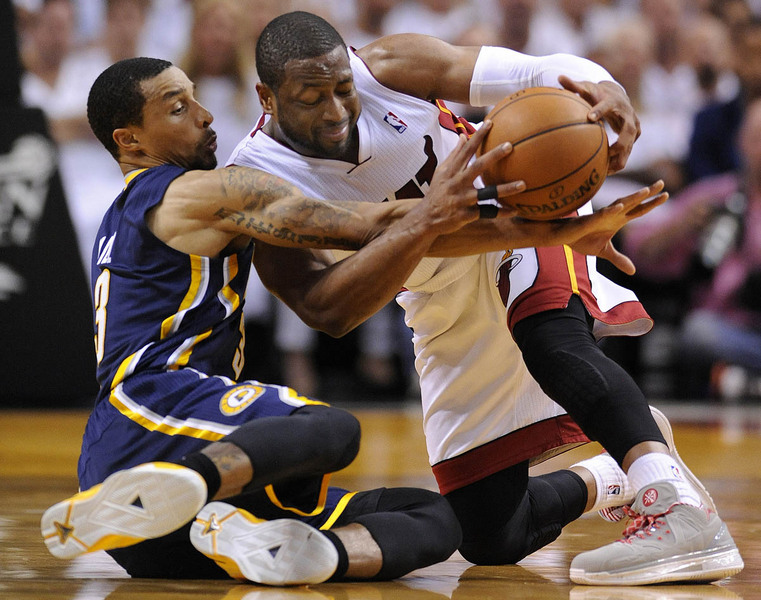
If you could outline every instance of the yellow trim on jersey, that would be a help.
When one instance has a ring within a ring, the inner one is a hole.
[[[471,137],[466,127],[463,123],[459,121],[458,117],[450,110],[438,99],[436,99],[435,103],[438,109],[442,112],[452,117],[455,128],[461,133],[465,134],[469,137]]]
[[[212,332],[212,328],[200,334],[189,339],[181,346],[179,356],[175,351],[170,358],[175,358],[175,360],[167,363],[166,367],[171,370],[176,370],[187,365],[194,348],[197,344],[210,336]]]
[[[138,169],[127,174],[124,179],[125,181],[125,189],[129,183],[136,177],[143,172],[148,170],[148,168],[141,168],[143,169]]]
[[[565,244],[563,247],[565,254],[567,266],[569,274],[570,281],[573,293],[578,295],[579,293],[578,283],[575,272],[574,260],[571,248]]]
[[[321,530],[325,530],[330,529],[344,511],[349,502],[358,492],[351,492],[346,494],[345,494],[337,504],[330,517],[323,525],[318,528]]]
[[[294,507],[287,507],[283,505],[277,497],[277,496],[272,485],[265,486],[265,491],[272,504],[283,510],[289,511],[301,516],[314,516],[320,514],[325,508],[325,504],[327,497],[328,485],[330,478],[330,474],[327,474],[322,477],[321,487],[315,509],[308,513],[300,510]]]
[[[116,371],[111,383],[111,388],[112,390],[118,386],[125,379],[132,374],[135,368],[143,354],[152,344],[151,342],[122,361]]]
[[[202,257],[195,255],[189,255],[191,266],[191,282],[187,292],[181,303],[178,312],[164,320],[161,325],[161,339],[165,339],[173,330],[175,324],[194,303],[198,299],[199,290],[204,280],[205,262]]]
[[[163,433],[171,436],[180,435],[211,441],[218,441],[235,430],[237,426],[230,426],[208,421],[193,418],[184,420],[178,419],[170,415],[162,416],[152,411],[148,408],[133,401],[123,392],[121,386],[113,389],[108,401],[123,415],[132,421],[148,430]]]
[[[227,281],[225,286],[220,290],[219,294],[227,300],[231,306],[231,313],[235,311],[240,305],[240,295],[234,291],[230,285],[230,282],[238,275],[238,266],[237,255],[231,255],[227,263],[228,265]]]

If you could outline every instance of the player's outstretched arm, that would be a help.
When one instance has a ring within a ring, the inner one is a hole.
[[[487,165],[504,158],[512,149],[509,145],[500,145],[471,164],[470,160],[489,129],[487,125],[469,140],[462,138],[454,152],[440,165],[427,198],[383,203],[319,200],[305,196],[299,189],[283,179],[259,170],[237,166],[211,171],[188,171],[176,179],[169,187],[162,202],[149,216],[149,225],[154,233],[167,244],[183,252],[213,256],[226,249],[232,241],[256,239],[272,245],[294,248],[321,248],[357,250],[393,226],[395,236],[412,238],[417,246],[424,245],[423,253],[437,236],[454,230],[479,217],[478,194],[472,183]],[[518,182],[499,186],[496,194],[504,196],[522,190]],[[396,224],[403,217],[404,224]]]
[[[461,136],[457,147],[436,171],[428,196],[363,248],[339,262],[333,262],[324,252],[300,250],[257,244],[255,263],[262,282],[288,305],[310,326],[337,337],[345,334],[392,300],[433,242],[443,233],[480,219],[477,191],[472,183],[490,160],[504,157],[510,150],[509,146],[497,147],[491,157],[484,155],[471,163],[471,157],[490,127],[487,122],[483,131],[479,131],[469,140]],[[504,196],[522,190],[522,181],[498,186],[496,194]]]
[[[597,256],[609,260],[618,268],[628,274],[634,273],[634,267],[630,260],[614,249],[611,239],[628,222],[645,214],[667,200],[668,194],[663,192],[664,182],[658,181],[631,194],[590,215],[543,221],[531,221],[516,217],[508,219],[480,220],[436,240],[429,251],[429,256],[460,256],[491,251],[529,247],[553,246],[567,244],[580,253]]]

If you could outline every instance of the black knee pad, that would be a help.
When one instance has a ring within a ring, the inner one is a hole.
[[[592,335],[590,318],[579,298],[574,295],[566,309],[547,311],[524,319],[514,327],[514,337],[521,350],[528,369],[546,394],[566,410],[589,438],[600,442],[619,464],[630,448],[643,441],[663,441],[662,436],[651,416],[649,407],[642,392],[628,373],[600,349]]]
[[[561,349],[557,349],[545,354],[540,358],[531,356],[531,365],[526,361],[532,374],[547,395],[568,410],[582,427],[588,413],[596,408],[598,403],[606,399],[610,393],[610,387],[607,380],[593,362],[584,357]]]

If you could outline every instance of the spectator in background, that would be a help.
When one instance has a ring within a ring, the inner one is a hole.
[[[537,0],[497,0],[498,15],[494,19],[498,32],[499,40],[498,44],[516,51],[527,52],[531,44],[532,23],[537,9]]]
[[[686,374],[685,385],[700,382],[691,392],[707,394],[709,381],[706,375],[713,367],[720,393],[724,387],[721,380],[724,365],[740,367],[745,375],[761,376],[761,97],[748,104],[738,137],[742,167],[734,172],[702,179],[685,189],[660,210],[625,229],[625,249],[638,266],[640,276],[655,281],[681,280],[690,287],[690,297],[682,327],[677,355]]]
[[[402,0],[393,7],[384,18],[384,34],[409,33],[418,33],[434,36],[453,43],[472,25],[476,22],[478,14],[472,0]]]
[[[592,49],[600,40],[603,32],[609,29],[617,11],[604,6],[600,0],[559,0],[555,2],[539,2],[535,17],[532,22],[530,43],[527,47],[528,54],[545,55],[559,52],[585,56],[589,56]]]
[[[255,87],[257,79],[253,62],[252,49],[246,42],[244,6],[236,0],[196,0],[188,47],[178,65],[196,85],[195,94],[199,101],[215,115],[214,127],[218,134],[218,147],[216,153],[218,164],[223,165],[234,148],[237,140],[262,113]]]
[[[715,16],[725,23],[733,32],[741,25],[751,20],[754,13],[749,3],[745,0],[708,0],[707,11]]]
[[[663,179],[669,190],[681,186],[681,164],[687,148],[689,117],[676,115],[670,110],[665,110],[656,102],[646,95],[645,84],[646,75],[655,62],[655,33],[650,23],[642,18],[633,18],[612,29],[599,47],[592,52],[592,57],[609,71],[614,78],[625,88],[639,116],[642,133],[634,147],[624,170],[615,176],[617,180],[628,179],[638,184],[655,179]],[[617,194],[626,188],[610,191]]]
[[[75,4],[70,0],[46,0],[32,17],[22,46],[25,71],[22,77],[22,100],[25,105],[42,108],[48,120],[51,134],[59,149],[59,167],[69,211],[74,226],[85,271],[89,272],[90,256],[100,221],[113,196],[124,185],[120,171],[103,151],[89,128],[86,115],[87,91],[98,74],[113,61],[133,55],[136,50],[136,39],[140,34],[147,5],[146,0],[109,0],[106,4],[106,24],[98,46],[80,50],[75,47]]]
[[[730,28],[722,21],[709,13],[703,13],[697,17],[692,24],[690,35],[686,36],[684,48],[686,62],[690,65],[694,72],[698,94],[697,103],[700,109],[713,102],[725,102],[736,96],[739,90],[739,79],[733,70],[732,53],[732,41]]]
[[[694,120],[686,166],[688,181],[694,181],[707,176],[740,169],[741,163],[736,141],[736,135],[747,104],[761,96],[761,17],[755,17],[745,23],[737,26],[734,32],[734,69],[739,79],[739,91],[733,98],[727,101],[710,104],[697,113]]]
[[[641,0],[641,16],[648,22],[654,33],[653,41],[654,60],[643,73],[642,90],[643,99],[649,108],[662,114],[667,114],[675,121],[671,128],[672,134],[679,136],[675,143],[681,144],[680,159],[686,153],[692,128],[692,119],[698,108],[698,99],[699,93],[693,68],[685,59],[684,44],[686,39],[692,35],[692,30],[694,14],[687,9],[692,6],[685,0]],[[667,182],[672,190],[676,189],[671,182]]]
[[[142,33],[140,45],[141,49],[140,56],[148,56],[161,58],[172,61],[178,61],[187,46],[192,22],[193,8],[196,0],[149,0],[149,10],[145,27]]]
[[[348,24],[344,24],[342,34],[348,45],[356,47],[362,47],[380,37],[384,34],[384,21],[386,17],[399,0],[354,0],[351,5],[353,9],[353,14]]]

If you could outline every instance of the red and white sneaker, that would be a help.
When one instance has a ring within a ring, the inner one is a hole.
[[[681,458],[676,448],[672,428],[666,416],[659,410],[651,405],[650,409],[653,417],[661,432],[665,439],[671,455],[675,461],[682,475],[695,489],[698,493],[702,506],[716,513],[716,506],[708,491],[699,479],[694,475]],[[603,519],[614,522],[620,521],[624,519],[628,516],[624,509],[629,507],[625,504],[620,506],[604,508],[597,512]]]
[[[591,585],[617,585],[628,586],[680,581],[699,582],[711,582],[736,574],[743,569],[744,563],[727,527],[713,510],[680,503],[678,492],[672,484],[666,481],[658,481],[640,490],[631,508],[626,510],[632,520],[625,530],[621,539],[594,550],[577,555],[571,563],[570,576],[573,583]]]

